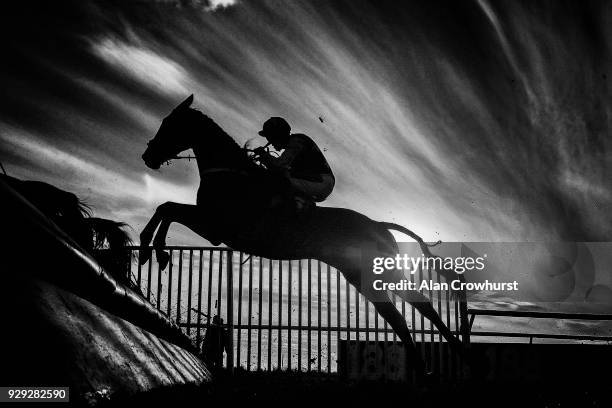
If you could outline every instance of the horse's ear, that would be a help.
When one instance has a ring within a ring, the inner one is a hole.
[[[194,96],[192,93],[189,97],[188,97],[175,108],[175,110],[180,110],[185,109],[190,107],[193,102]]]

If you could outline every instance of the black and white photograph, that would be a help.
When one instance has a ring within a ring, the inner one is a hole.
[[[609,374],[612,358],[612,0],[6,0],[0,4],[1,55],[0,72],[0,271],[0,407],[20,403],[67,406],[113,406],[348,405],[405,404],[411,406],[610,407]]]

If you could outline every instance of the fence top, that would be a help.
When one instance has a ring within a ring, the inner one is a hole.
[[[241,252],[235,250],[231,248],[226,247],[204,246],[187,246],[173,245],[171,246],[164,246],[163,249],[166,250],[195,250],[200,251],[198,250],[209,251],[226,251]],[[154,249],[154,246],[149,246],[129,245],[124,248],[132,250],[149,249]]]
[[[469,315],[490,316],[520,317],[535,318],[565,319],[588,320],[604,320],[608,321],[612,320],[612,314],[580,313],[554,312],[529,311],[507,310],[483,309],[468,308],[467,312]]]

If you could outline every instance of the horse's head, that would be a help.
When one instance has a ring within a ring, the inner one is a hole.
[[[143,154],[142,158],[147,166],[152,169],[158,169],[165,162],[173,158],[179,153],[192,147],[192,137],[194,133],[194,129],[192,129],[192,122],[190,119],[195,111],[190,108],[193,101],[193,95],[190,95],[187,99],[178,105],[163,121],[154,138],[148,142],[147,148]]]

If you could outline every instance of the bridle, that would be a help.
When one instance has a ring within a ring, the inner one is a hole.
[[[188,160],[189,162],[192,160],[196,160],[197,158],[196,156],[190,155],[183,156],[179,155],[172,157],[164,161],[167,165],[169,165],[171,160]],[[243,146],[243,150],[247,152],[255,153],[255,149],[251,149],[244,147]],[[226,169],[223,168],[220,168],[216,169],[208,169],[211,170],[216,170],[211,172],[225,171]],[[272,142],[268,142],[263,148],[266,149],[271,143]],[[201,174],[205,174],[209,171],[208,170],[206,171],[201,173]]]

